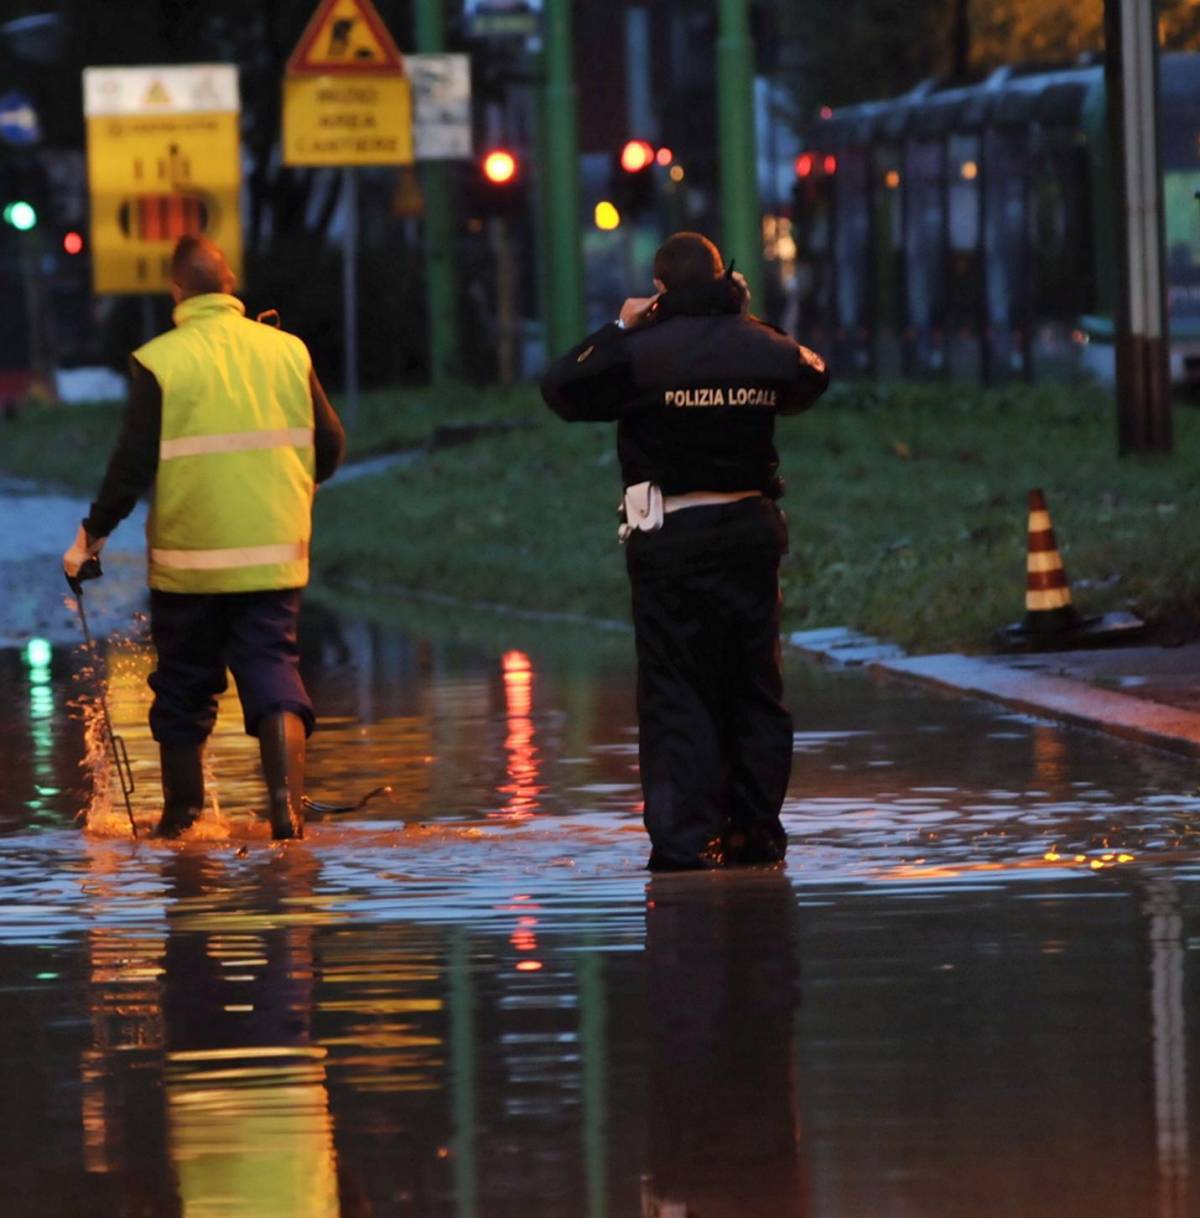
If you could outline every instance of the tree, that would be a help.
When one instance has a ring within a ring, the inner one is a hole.
[[[819,105],[837,105],[897,95],[931,75],[951,79],[976,79],[998,65],[1033,60],[1068,61],[1085,52],[1102,50],[1104,0],[842,0],[836,5],[824,0],[801,0],[781,6],[784,42],[799,48],[789,75],[797,79],[798,112],[810,116]],[[1179,41],[1200,29],[1200,5],[1194,0],[1167,0],[1163,21]]]

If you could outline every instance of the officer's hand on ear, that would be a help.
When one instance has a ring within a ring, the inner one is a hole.
[[[619,315],[619,323],[624,329],[629,329],[644,321],[659,297],[657,293],[653,296],[641,298],[635,297],[627,298],[621,307]]]
[[[68,577],[75,578],[84,564],[91,559],[97,557],[104,547],[107,538],[91,538],[81,525],[78,530],[74,542],[62,556],[63,570]]]
[[[751,292],[747,281],[744,275],[739,271],[733,270],[730,276],[732,280],[741,290],[743,294],[742,309],[743,312],[747,311],[751,297]]]

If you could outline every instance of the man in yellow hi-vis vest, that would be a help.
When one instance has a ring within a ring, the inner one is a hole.
[[[317,379],[304,342],[275,328],[246,319],[242,303],[231,294],[236,282],[219,247],[203,237],[184,237],[175,248],[171,269],[175,327],[132,353],[129,405],[100,491],[62,563],[73,578],[150,486],[154,492],[147,530],[152,636],[157,655],[149,724],[160,747],[164,802],[158,833],[174,837],[193,824],[204,806],[203,747],[215,721],[218,694],[226,688],[226,666],[233,670],[248,733],[259,738],[274,838],[302,837],[305,746],[315,715],[298,670],[297,618],[307,574],[314,485],[333,474],[344,455],[344,432]]]

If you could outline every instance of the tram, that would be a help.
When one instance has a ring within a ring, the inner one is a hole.
[[[927,81],[901,97],[826,111],[797,158],[792,230],[806,288],[798,308],[799,327],[843,375],[932,376],[996,382],[1086,375],[1112,381],[1116,281],[1110,153],[1103,62],[1096,58],[1061,67],[1005,66],[975,85],[946,87]],[[1160,110],[1171,375],[1175,383],[1200,386],[1200,53],[1162,55]]]

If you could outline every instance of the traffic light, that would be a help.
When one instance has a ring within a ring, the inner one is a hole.
[[[526,185],[523,163],[517,152],[505,147],[495,147],[486,151],[478,161],[469,192],[469,207],[475,219],[480,221],[492,216],[507,216],[523,210],[526,203]]]
[[[518,165],[516,157],[506,149],[500,148],[489,151],[483,158],[482,169],[485,179],[494,186],[505,186],[514,182],[518,174]]]
[[[658,184],[656,172],[657,154],[652,145],[642,139],[631,139],[625,143],[615,158],[610,180],[611,200],[619,216],[635,219],[655,209],[658,203]]]
[[[68,256],[76,256],[83,252],[85,245],[84,238],[81,233],[75,230],[69,230],[62,236],[62,249]]]
[[[26,232],[35,228],[38,222],[37,211],[31,203],[25,200],[14,200],[7,203],[0,214],[6,224],[20,232]]]

